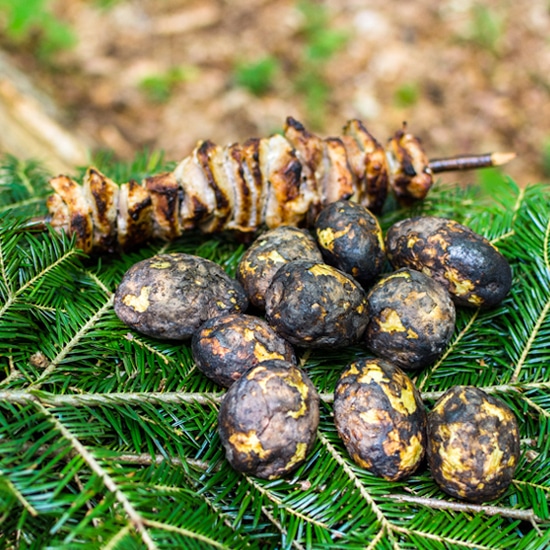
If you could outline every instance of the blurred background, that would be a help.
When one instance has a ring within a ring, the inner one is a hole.
[[[379,140],[385,142],[406,120],[409,130],[421,138],[430,158],[466,153],[515,151],[519,157],[504,168],[520,185],[550,179],[550,0],[419,0],[415,1],[301,0],[0,0],[0,151],[41,160],[52,171],[68,171],[91,160],[99,151],[110,151],[118,159],[130,159],[145,148],[164,151],[167,160],[178,160],[189,154],[199,138],[223,144],[278,132],[290,114],[321,135],[338,135],[346,120],[359,117]],[[475,181],[475,174],[446,174],[446,181]]]

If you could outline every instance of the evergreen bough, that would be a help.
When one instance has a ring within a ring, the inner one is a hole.
[[[424,467],[406,482],[387,482],[353,464],[337,435],[331,415],[332,394],[338,376],[348,362],[368,354],[361,347],[305,353],[300,359],[323,398],[317,444],[305,463],[290,478],[267,482],[237,473],[226,463],[216,429],[218,408],[223,393],[195,368],[189,346],[157,341],[132,332],[119,321],[113,310],[113,293],[124,272],[136,262],[161,251],[193,253],[214,260],[232,275],[245,248],[227,235],[205,236],[192,232],[172,243],[154,243],[130,254],[85,258],[67,236],[27,230],[28,219],[44,211],[48,175],[36,164],[4,156],[0,166],[0,548],[198,548],[285,548],[450,549],[538,549],[550,547],[550,188],[541,184],[522,187],[490,170],[479,185],[469,188],[435,186],[428,199],[411,210],[390,209],[380,218],[383,227],[414,213],[451,217],[492,240],[510,261],[515,276],[512,291],[500,306],[488,311],[459,309],[454,337],[441,359],[414,378],[428,407],[450,386],[467,383],[499,396],[515,411],[520,423],[522,454],[514,482],[500,499],[487,505],[469,505],[442,494]],[[143,177],[168,167],[160,155],[140,155],[132,165],[117,164],[104,157],[98,167],[117,181]]]

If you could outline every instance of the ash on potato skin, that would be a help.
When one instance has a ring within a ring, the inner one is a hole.
[[[236,275],[237,279],[242,285],[252,305],[262,310],[265,308],[265,297],[266,291],[277,270],[286,263],[293,260],[309,260],[323,262],[322,256],[313,237],[307,230],[289,226],[280,226],[261,235],[255,240],[242,257],[239,263]]]
[[[394,268],[408,267],[423,272],[436,280],[448,290],[456,304],[462,306],[490,308],[501,302],[510,290],[512,282],[512,271],[506,258],[485,238],[455,221],[432,216],[410,218],[396,223],[388,231],[386,237],[386,249],[388,258]]]
[[[306,374],[300,369],[289,362],[278,360],[271,360],[262,363],[248,371],[229,388],[222,402],[218,417],[218,430],[228,461],[235,470],[266,479],[275,479],[285,476],[302,464],[313,447],[319,422],[319,395]]]
[[[339,347],[357,343],[361,337],[367,324],[367,305],[366,296],[360,285],[350,276],[324,263],[296,260],[283,265],[276,273],[266,293],[266,319],[277,333],[294,345],[304,347],[321,347],[325,346]]]
[[[263,319],[249,315],[236,313],[219,316],[206,321],[192,337],[192,353],[197,366],[206,376],[222,386],[229,387],[249,369],[266,360],[275,359],[285,360],[296,365],[296,358],[291,345],[279,336],[275,332]]]
[[[382,277],[371,289],[367,296],[368,302],[368,323],[364,336],[365,345],[376,355],[391,361],[406,370],[418,369],[429,365],[441,355],[452,336],[455,327],[456,313],[452,300],[444,288],[431,278],[415,270],[404,268]]]
[[[139,332],[159,339],[182,340],[190,338],[206,320],[227,312],[240,312],[246,310],[249,302],[240,284],[226,274],[220,266],[214,262],[197,256],[180,253],[157,255],[139,262],[132,266],[124,275],[115,293],[114,304],[115,312],[121,321]]]
[[[426,414],[420,394],[406,374],[396,366],[382,359],[364,359],[350,363],[341,375],[335,390],[334,405],[334,417],[337,430],[351,457],[356,463],[378,476],[394,481],[406,478],[416,470],[424,457],[426,438]]]
[[[364,287],[368,287],[381,273],[386,260],[384,239],[377,219],[368,209],[357,203],[346,200],[342,200],[329,205],[321,211],[315,222],[315,235],[323,257],[327,263],[351,275]]]
[[[504,493],[512,480],[519,460],[520,444],[518,424],[515,415],[504,402],[473,386],[455,386],[446,392],[437,402],[428,416],[428,437],[427,458],[433,478],[443,491],[455,497],[475,502],[489,501],[498,497]]]

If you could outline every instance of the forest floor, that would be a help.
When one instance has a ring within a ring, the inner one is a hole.
[[[430,157],[494,151],[514,151],[519,155],[504,170],[520,184],[550,180],[550,5],[547,0],[450,0],[386,1],[334,0],[323,2],[291,0],[165,0],[158,2],[151,0],[60,0],[53,2],[53,15],[45,11],[26,35],[5,33],[0,39],[0,49],[61,107],[66,127],[93,150],[109,150],[119,159],[129,159],[144,148],[165,150],[166,159],[177,160],[187,155],[200,138],[223,144],[278,132],[289,114],[322,135],[337,135],[348,118],[360,118],[382,143],[406,122],[410,131],[420,137]],[[474,181],[475,175],[445,175],[446,181]],[[66,35],[70,36],[57,52],[49,42]]]

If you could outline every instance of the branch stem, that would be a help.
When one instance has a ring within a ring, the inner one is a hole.
[[[483,513],[490,516],[496,515],[530,522],[534,525],[543,521],[536,515],[532,509],[523,510],[489,505],[481,505],[443,500],[429,497],[421,497],[409,495],[401,495],[389,494],[385,496],[399,502],[416,504],[429,507],[433,509],[450,510],[460,512],[464,512]]]
[[[33,402],[51,406],[62,406],[89,407],[106,405],[154,403],[163,404],[187,404],[216,405],[220,404],[224,396],[225,392],[135,392],[92,393],[72,394],[55,394],[43,391],[9,390],[0,390],[0,403],[3,401],[12,403],[25,404]],[[480,388],[488,394],[498,393],[522,393],[532,390],[550,390],[550,382],[541,382],[537,383],[517,384],[506,384],[489,386]],[[443,395],[446,391],[422,392],[422,399],[429,401],[435,401]],[[334,398],[332,393],[320,393],[320,399],[326,403],[332,403]]]
[[[38,401],[38,405],[41,411],[59,431],[64,438],[68,441],[76,453],[81,457],[91,470],[95,474],[100,478],[107,490],[111,492],[122,506],[128,517],[133,527],[139,534],[143,542],[148,550],[156,550],[157,546],[154,542],[145,526],[145,520],[137,511],[127,497],[119,487],[112,477],[108,474],[97,460],[79,440],[67,429],[65,425],[61,422]]]

